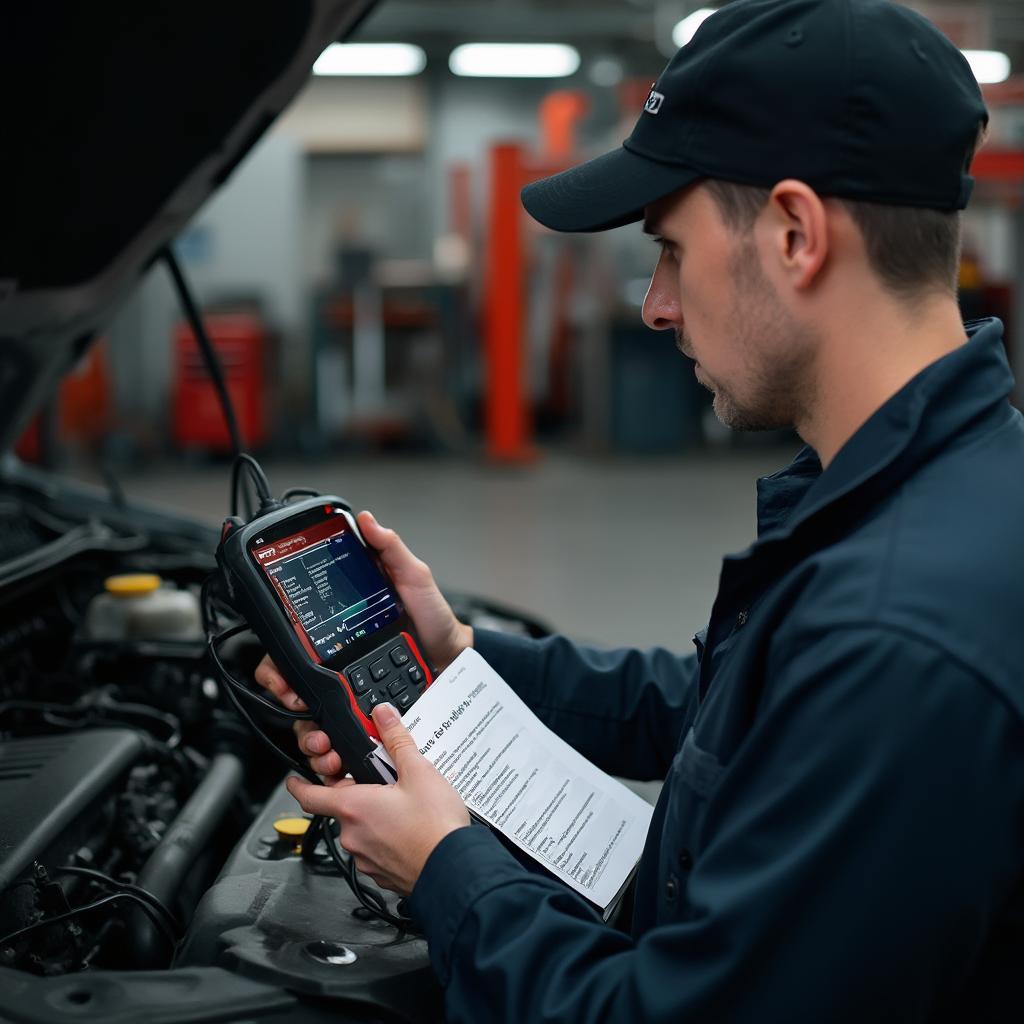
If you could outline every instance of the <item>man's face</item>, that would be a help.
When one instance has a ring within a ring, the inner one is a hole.
[[[723,423],[738,430],[764,430],[790,426],[797,422],[808,397],[815,340],[808,328],[794,319],[764,272],[753,232],[744,234],[726,225],[710,192],[699,183],[646,208],[645,228],[661,244],[661,251],[643,307],[643,321],[654,330],[674,329],[678,349],[696,362],[695,373],[699,382],[714,394],[714,411]]]

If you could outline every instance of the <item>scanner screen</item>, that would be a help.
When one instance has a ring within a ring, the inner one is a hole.
[[[357,641],[376,632],[401,617],[402,607],[388,580],[382,575],[360,540],[340,513],[289,536],[263,544],[258,541],[250,548],[253,557],[264,572],[291,618],[303,630],[316,661],[325,662]]]

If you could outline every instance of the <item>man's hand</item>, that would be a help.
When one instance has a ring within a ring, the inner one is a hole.
[[[327,735],[313,721],[299,720],[292,724],[300,751],[305,754],[313,771],[324,777],[329,784],[340,779],[345,773],[339,754],[332,749]],[[258,683],[276,696],[284,706],[297,711],[307,711],[307,706],[290,687],[269,655],[264,655],[253,674]]]
[[[332,777],[326,786],[314,785],[294,776],[287,780],[288,789],[307,813],[335,818],[341,826],[340,844],[353,856],[356,867],[382,887],[406,896],[411,892],[429,856],[440,841],[452,831],[470,824],[469,813],[457,792],[420,753],[393,706],[384,703],[374,709],[373,719],[384,745],[398,769],[399,780],[394,786],[357,784],[351,779]]]
[[[450,606],[441,593],[428,566],[411,552],[395,531],[381,526],[368,511],[358,514],[357,522],[368,544],[376,550],[385,568],[393,580],[423,645],[425,657],[440,671],[447,667],[463,650],[472,645],[472,628],[458,621]]]
[[[369,511],[363,511],[357,517],[357,522],[368,544],[375,549],[392,578],[422,642],[424,655],[440,672],[465,649],[472,646],[472,628],[458,621],[436,584],[430,568],[410,551],[396,532],[380,525]],[[340,756],[332,750],[327,735],[310,722],[298,721],[294,727],[300,749],[308,758],[313,771],[332,781],[344,774]],[[255,681],[275,695],[284,707],[304,712],[306,706],[285,680],[269,656],[265,656],[255,670]]]

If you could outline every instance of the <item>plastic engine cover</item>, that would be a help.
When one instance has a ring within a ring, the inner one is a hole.
[[[200,903],[176,959],[175,966],[218,966],[259,981],[307,995],[337,999],[356,1018],[365,1010],[367,1019],[424,1022],[443,1020],[441,991],[430,968],[425,940],[399,934],[394,927],[376,920],[363,920],[352,913],[360,905],[329,859],[306,862],[274,830],[274,821],[302,813],[281,782]],[[334,962],[325,962],[323,943],[330,943]]]

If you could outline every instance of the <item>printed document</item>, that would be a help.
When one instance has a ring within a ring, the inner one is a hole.
[[[472,813],[497,830],[559,878],[604,911],[630,879],[644,846],[653,808],[618,781],[602,772],[549,730],[475,650],[467,649],[441,674],[402,718],[420,749],[457,790]]]

